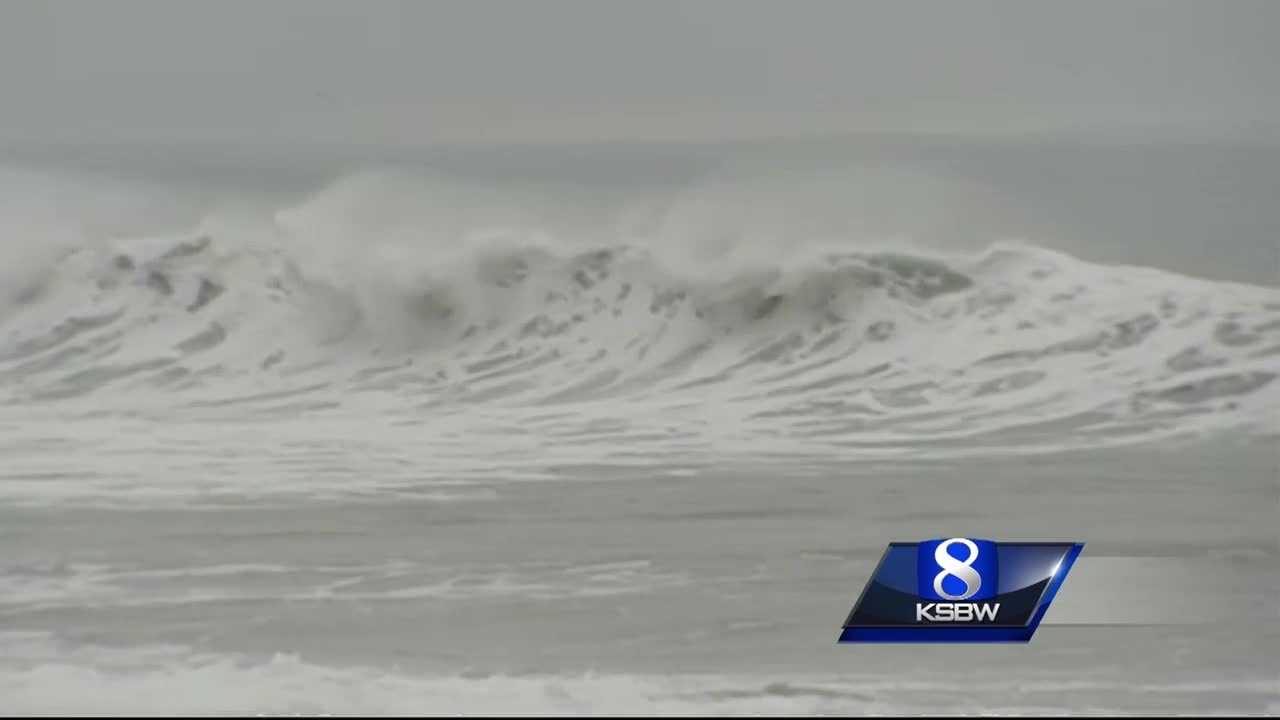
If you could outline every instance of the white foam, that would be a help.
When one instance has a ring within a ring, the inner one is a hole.
[[[1201,280],[1147,268],[1102,266],[1027,244],[1001,243],[973,256],[925,251],[907,242],[892,250],[804,242],[797,246],[715,235],[704,222],[617,224],[559,211],[519,193],[366,173],[345,179],[308,200],[264,214],[214,214],[187,231],[122,234],[78,247],[31,277],[36,286],[0,318],[0,413],[7,461],[0,496],[11,502],[218,503],[289,496],[352,497],[371,490],[434,493],[442,502],[492,499],[487,483],[542,479],[562,464],[666,465],[722,458],[957,456],[978,453],[1028,453],[1225,432],[1274,433],[1280,425],[1276,356],[1280,345],[1280,290]],[[49,453],[75,421],[76,452]],[[724,212],[717,200],[696,214]]]

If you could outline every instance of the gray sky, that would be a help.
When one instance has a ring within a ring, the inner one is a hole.
[[[865,131],[927,131],[996,135],[1050,132],[1091,135],[1277,139],[1280,135],[1280,2],[1085,2],[827,2],[493,1],[419,2],[280,0],[54,2],[0,0],[0,142],[228,141],[247,142],[326,141],[365,144],[498,141],[694,140],[802,136]]]

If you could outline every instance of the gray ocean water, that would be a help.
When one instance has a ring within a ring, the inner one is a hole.
[[[1280,712],[1280,534],[1278,218],[1262,199],[1278,188],[1274,148],[1196,147],[1116,148],[876,142],[873,148],[581,148],[467,151],[388,160],[370,154],[248,159],[211,151],[146,156],[111,147],[70,157],[29,149],[6,159],[0,214],[0,692],[4,712],[613,713],[1110,712]],[[839,628],[888,541],[950,536],[1084,540],[1087,549],[1032,643],[1024,646],[837,646]]]

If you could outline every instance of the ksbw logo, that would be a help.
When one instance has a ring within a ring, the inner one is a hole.
[[[1084,549],[1081,542],[998,542],[976,538],[954,537],[911,543],[891,543],[845,623],[840,642],[1029,642],[1076,557]]]

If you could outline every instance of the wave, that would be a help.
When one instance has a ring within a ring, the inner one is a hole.
[[[0,387],[9,403],[138,398],[140,394],[187,397],[192,404],[260,410],[302,395],[341,398],[351,393],[385,393],[424,407],[508,406],[531,409],[598,404],[619,415],[699,406],[718,422],[752,423],[762,432],[854,445],[912,437],[938,442],[1001,430],[1061,428],[1112,435],[1213,416],[1215,423],[1274,421],[1276,358],[1280,351],[1280,297],[1270,289],[1201,281],[1141,268],[1106,268],[1041,249],[1003,245],[966,260],[880,252],[825,253],[791,259],[783,267],[726,269],[724,275],[681,276],[643,248],[620,246],[568,252],[544,244],[482,243],[415,269],[395,259],[398,276],[371,277],[367,265],[342,278],[317,270],[278,246],[224,248],[214,237],[71,253],[7,315],[0,355]],[[320,382],[327,392],[307,393]]]
[[[0,315],[0,402],[14,406],[100,413],[182,411],[196,416],[293,417],[302,414],[371,414],[408,424],[452,423],[448,436],[467,435],[468,422],[500,420],[550,444],[594,447],[612,457],[671,451],[774,453],[1023,450],[1124,442],[1213,430],[1275,433],[1277,421],[1280,293],[1271,288],[1202,280],[1148,268],[1097,265],[1033,245],[998,243],[978,253],[941,253],[900,243],[850,248],[812,243],[728,243],[729,250],[620,233],[609,244],[563,227],[565,238],[519,212],[477,231],[431,221],[435,208],[403,214],[415,196],[397,199],[398,214],[352,201],[369,190],[367,179],[339,184],[317,198],[266,215],[205,222],[200,230],[64,244],[12,284]]]

